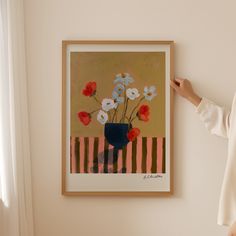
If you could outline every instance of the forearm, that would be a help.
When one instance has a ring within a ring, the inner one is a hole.
[[[194,105],[197,107],[200,103],[201,101],[201,97],[195,93],[195,92],[192,87],[191,83],[187,79],[177,78],[175,80],[171,81],[171,85],[172,87],[179,95],[183,97],[189,101]]]
[[[209,131],[213,134],[215,134],[224,137],[228,137],[228,134],[230,119],[229,120],[230,115],[230,111],[227,110],[204,98],[202,98],[196,93],[192,87],[191,82],[186,79],[178,78],[174,79],[176,80],[171,81],[171,85],[174,90],[181,96],[183,97],[190,102],[195,106],[202,120]]]
[[[199,95],[196,94],[192,94],[192,95],[186,98],[187,100],[197,107],[200,103],[202,99]]]

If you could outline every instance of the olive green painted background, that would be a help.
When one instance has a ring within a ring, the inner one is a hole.
[[[82,90],[88,81],[96,81],[97,85],[97,97],[101,100],[104,98],[112,98],[112,92],[115,86],[114,83],[115,75],[123,72],[128,73],[134,78],[134,82],[128,86],[131,88],[137,88],[142,96],[144,86],[156,86],[158,95],[150,101],[145,100],[140,104],[146,104],[150,106],[150,120],[147,122],[140,121],[136,119],[133,123],[133,126],[141,129],[141,136],[165,137],[165,52],[72,52],[70,58],[71,62],[70,66],[71,72],[71,136],[99,136],[103,135],[103,130],[104,126],[99,123],[96,118],[96,112],[92,116],[92,121],[88,126],[84,126],[77,118],[77,113],[80,111],[85,111],[90,112],[99,108],[99,104],[95,102],[94,98],[87,97],[82,94]],[[129,102],[128,112],[137,104],[139,98]]]

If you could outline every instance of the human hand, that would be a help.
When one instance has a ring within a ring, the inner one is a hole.
[[[236,220],[231,226],[229,230],[229,232],[228,236],[236,236]]]
[[[186,99],[192,103],[196,106],[198,106],[201,101],[201,98],[197,95],[193,89],[191,84],[189,80],[177,77],[176,76],[175,80],[171,80],[170,83],[171,86],[178,94]]]

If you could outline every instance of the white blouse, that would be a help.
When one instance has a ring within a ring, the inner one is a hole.
[[[221,192],[219,205],[218,218],[218,225],[230,225],[236,221],[236,94],[235,94],[233,102],[231,111],[217,105],[213,102],[205,98],[202,99],[196,110],[200,117],[200,118],[204,123],[209,132],[216,135],[226,138],[228,138],[228,155],[224,177]]]

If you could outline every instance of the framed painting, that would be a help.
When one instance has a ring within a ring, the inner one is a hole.
[[[170,195],[173,191],[173,172],[172,163],[173,153],[172,149],[173,143],[173,92],[169,84],[174,75],[173,49],[174,41],[62,41],[62,48],[62,135],[62,195]]]

